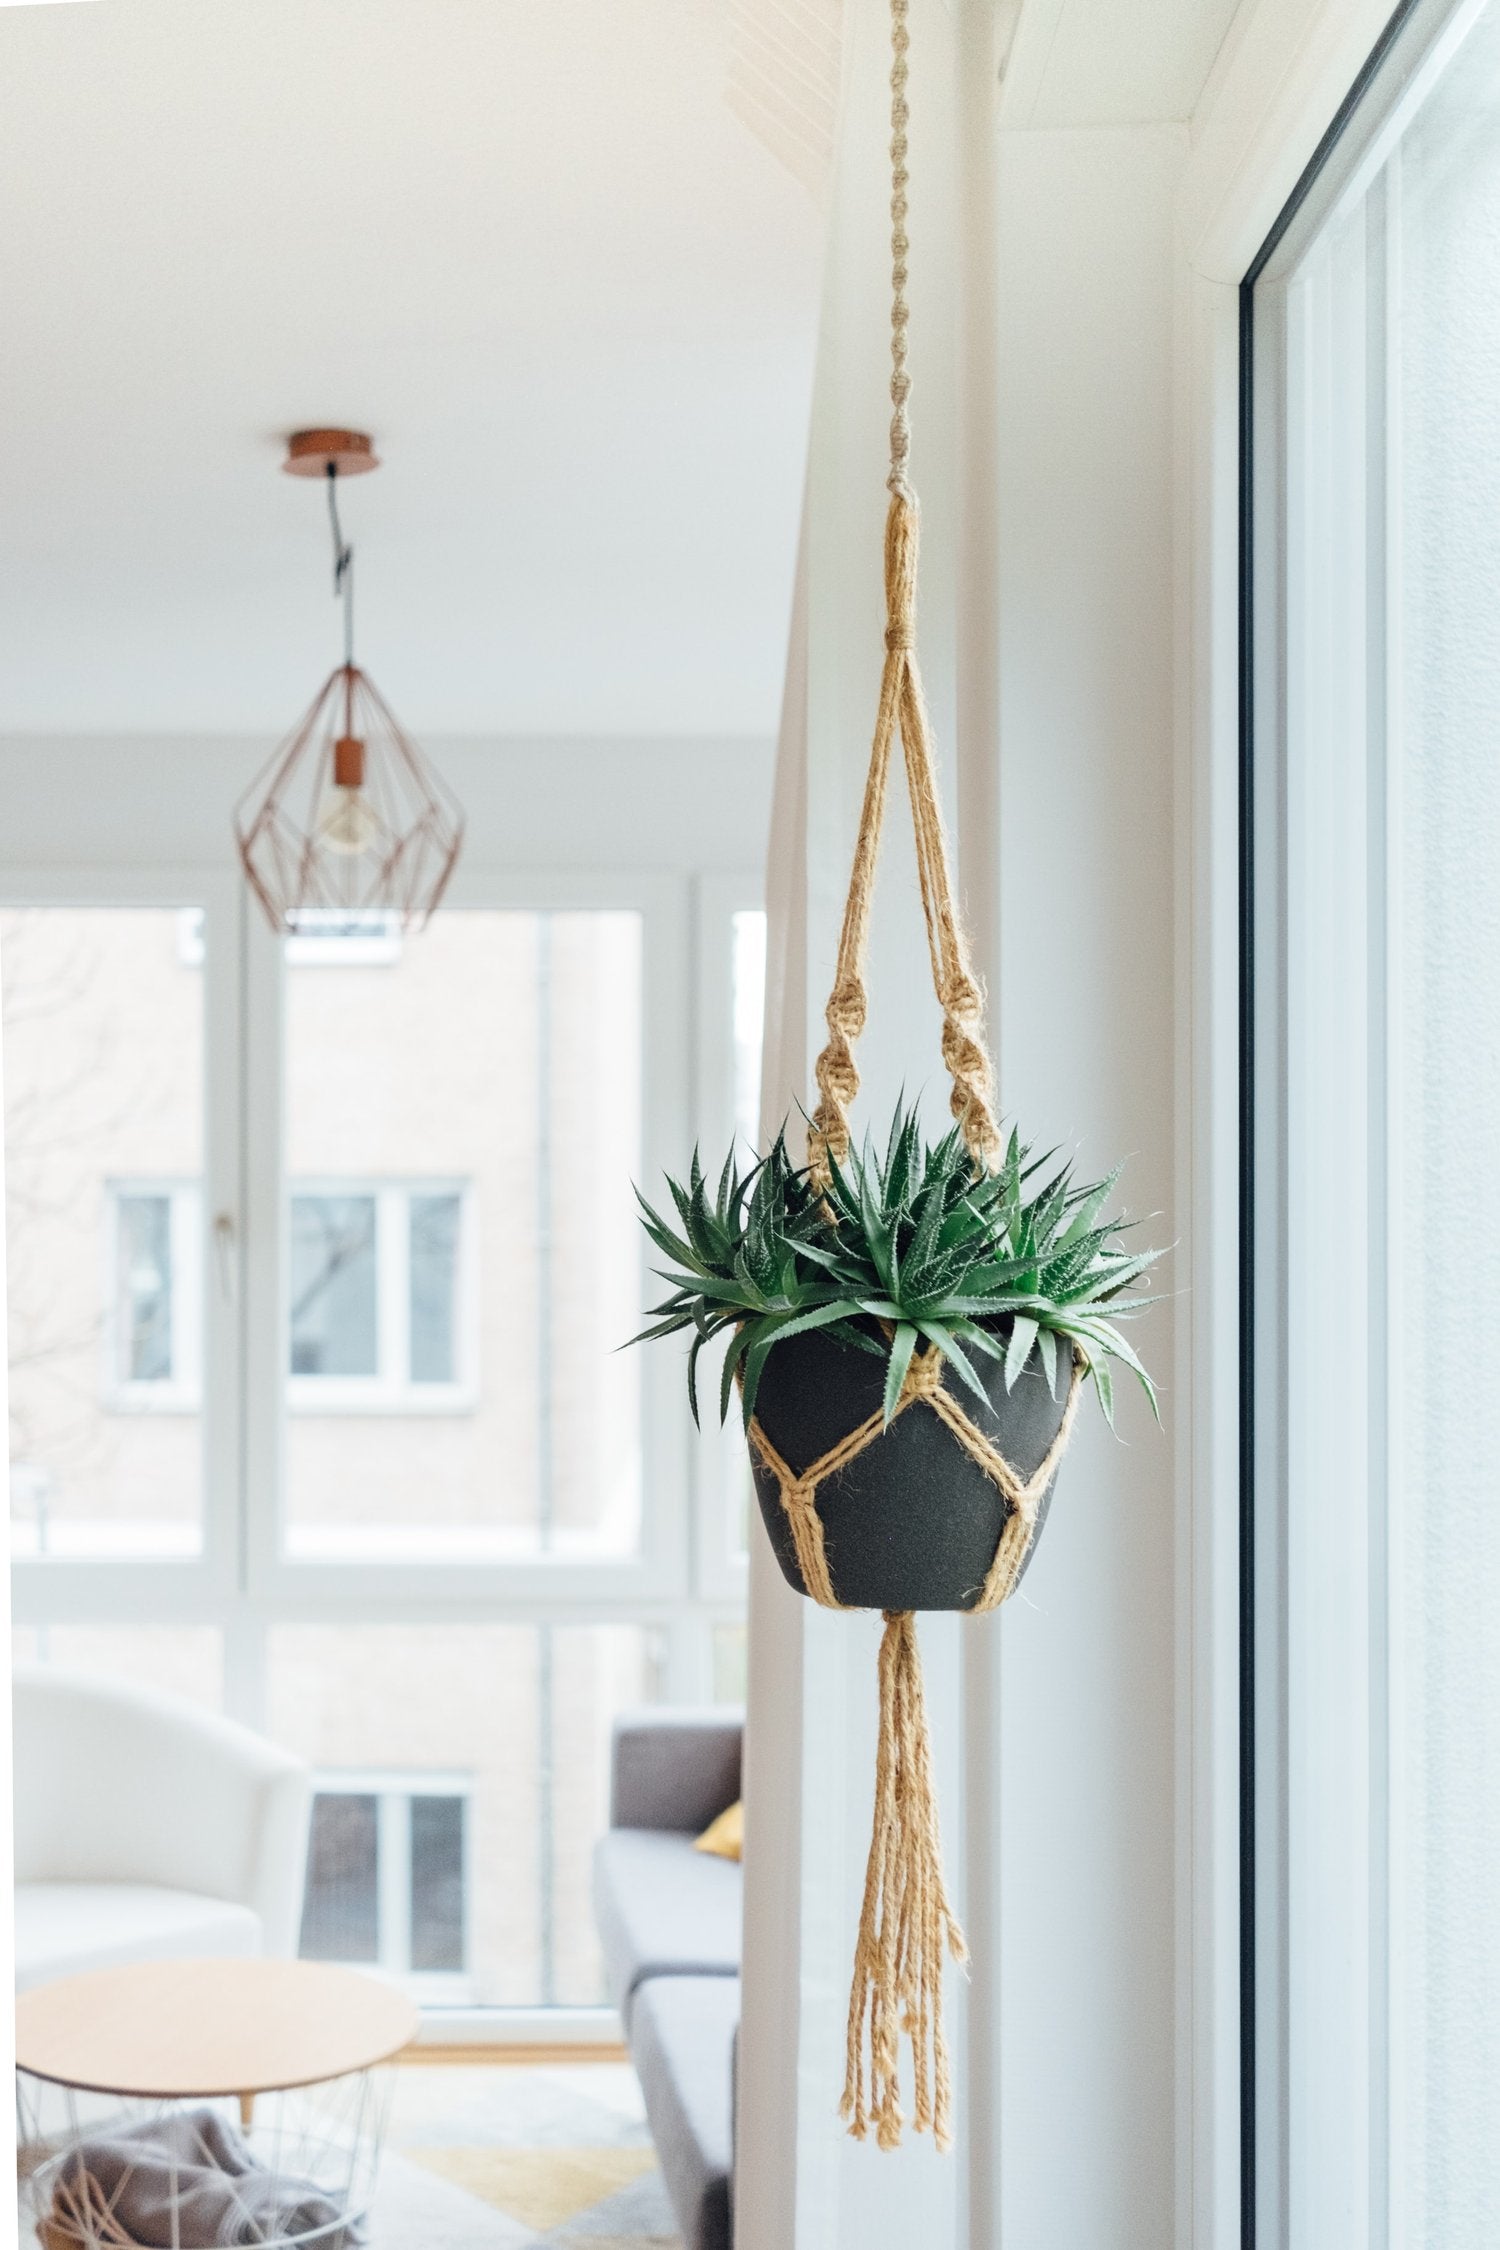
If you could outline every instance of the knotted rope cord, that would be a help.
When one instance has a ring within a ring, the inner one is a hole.
[[[860,1083],[853,1052],[869,1011],[865,977],[870,917],[894,734],[900,728],[933,984],[943,1014],[942,1055],[952,1083],[951,1107],[972,1157],[985,1170],[997,1167],[1003,1146],[993,1112],[992,1069],[983,1031],[984,999],[957,911],[936,784],[930,727],[916,655],[915,608],[919,542],[918,506],[906,474],[910,451],[907,278],[908,0],[891,0],[893,62],[891,75],[892,267],[889,506],[885,534],[886,651],[877,716],[832,989],[826,1010],[829,1037],[814,1069],[821,1098],[814,1113],[809,1157],[815,1177],[826,1179],[828,1154],[842,1162],[850,1144],[849,1113]]]
[[[879,1661],[880,1703],[874,1821],[854,1963],[846,2035],[846,2080],[840,2108],[855,2138],[865,2138],[872,2124],[882,2149],[898,2145],[903,2123],[897,2057],[899,2030],[912,2044],[915,2130],[932,2129],[939,2150],[951,2147],[951,2080],[942,2016],[942,1957],[968,1958],[963,1933],[946,1897],[918,1648],[913,1613],[887,1611]],[[1029,1477],[1022,1477],[981,1431],[943,1382],[944,1355],[932,1347],[912,1357],[891,1420],[921,1403],[940,1417],[964,1451],[990,1476],[1007,1500],[1006,1516],[991,1564],[966,1615],[992,1611],[1014,1591],[1030,1552],[1043,1499],[1069,1442],[1087,1370],[1083,1355],[1075,1353],[1062,1421],[1045,1457]],[[884,1415],[877,1411],[799,1474],[782,1457],[755,1416],[748,1427],[752,1449],[777,1484],[805,1589],[822,1607],[844,1609],[835,1592],[817,1500],[818,1487],[886,1434]]]
[[[866,1024],[868,929],[895,733],[901,736],[933,986],[942,1011],[942,1056],[952,1083],[951,1108],[972,1158],[982,1170],[997,1170],[1004,1147],[993,1109],[993,1072],[984,1034],[984,1002],[955,903],[915,643],[919,508],[907,477],[910,448],[907,279],[908,0],[891,0],[891,423],[884,567],[887,618],[880,698],[826,1023],[829,1037],[814,1069],[820,1096],[808,1141],[811,1176],[827,1187],[830,1158],[842,1163],[850,1146],[849,1112],[860,1085],[853,1049]],[[940,2150],[951,2146],[951,2081],[941,2010],[944,1956],[966,1960],[966,1942],[946,1895],[914,1614],[887,1611],[879,1658],[880,1716],[873,1831],[854,1961],[841,2111],[857,2139],[874,2129],[880,2148],[895,2147],[902,2131],[898,2044],[904,2035],[912,2051],[914,2129],[931,2129]],[[1028,1479],[1018,1475],[942,1382],[944,1359],[935,1346],[911,1361],[894,1413],[921,1402],[940,1416],[964,1451],[992,1478],[1008,1502],[1001,1537],[972,1609],[993,1610],[1014,1590],[1030,1550],[1043,1497],[1069,1440],[1087,1363],[1075,1350],[1062,1424],[1043,1461]],[[887,1424],[877,1412],[799,1475],[781,1458],[756,1418],[749,1424],[751,1446],[778,1485],[804,1586],[821,1606],[838,1608],[816,1498],[819,1484],[884,1435]]]

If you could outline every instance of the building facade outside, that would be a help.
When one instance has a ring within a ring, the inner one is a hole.
[[[414,940],[378,920],[311,928],[288,942],[284,992],[281,1553],[325,1570],[550,1559],[626,1569],[639,1551],[643,1517],[641,1355],[618,1349],[639,1325],[645,1279],[633,1195],[642,1150],[642,924],[631,911],[446,911]],[[190,907],[47,908],[0,914],[5,1043],[13,1551],[57,1566],[106,1562],[119,1568],[119,1622],[53,1624],[17,1634],[18,1653],[104,1666],[218,1706],[226,1701],[226,1649],[219,1629],[133,1614],[132,1565],[192,1564],[204,1525],[205,1296],[242,1286],[236,1249],[205,1202],[205,1086],[211,1048],[202,916]],[[586,1894],[589,1844],[604,1820],[611,1716],[662,1691],[662,1640],[651,1623],[548,1615],[403,1621],[268,1615],[255,1643],[261,1723],[313,1762],[318,1778],[303,1950],[415,1976],[429,1998],[501,2004],[596,2003],[602,1989]],[[761,918],[737,917],[739,1078],[758,1051]],[[714,1645],[723,1686],[733,1687],[739,1632],[724,1625]]]

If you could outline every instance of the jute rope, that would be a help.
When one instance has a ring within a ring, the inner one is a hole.
[[[914,2085],[913,2127],[932,2130],[939,2150],[951,2147],[951,2081],[942,2010],[943,1959],[967,1959],[964,1937],[946,1895],[915,1623],[909,1612],[886,1612],[879,1662],[880,1703],[874,1820],[855,1955],[846,2033],[846,2080],[840,2108],[854,2137],[864,2139],[873,2125],[880,2148],[898,2145],[903,2123],[898,2064],[899,2034],[910,2039]],[[1013,1592],[1029,1555],[1043,1499],[1068,1444],[1086,1372],[1084,1360],[1075,1354],[1062,1421],[1044,1458],[1024,1479],[980,1430],[943,1382],[944,1357],[936,1347],[913,1356],[891,1420],[919,1404],[938,1414],[965,1452],[994,1480],[1008,1506],[992,1562],[966,1615],[993,1610]],[[748,1426],[751,1447],[777,1483],[804,1586],[821,1607],[844,1609],[835,1592],[816,1493],[824,1480],[846,1467],[886,1433],[884,1415],[877,1411],[799,1474],[781,1457],[756,1416]]]
[[[842,1162],[850,1146],[849,1112],[861,1084],[853,1051],[866,1023],[868,1000],[865,978],[870,917],[894,733],[901,734],[933,984],[942,1013],[942,1057],[953,1086],[950,1105],[971,1155],[985,1170],[997,1169],[1003,1146],[993,1109],[992,1066],[983,1034],[983,989],[972,967],[954,896],[934,771],[930,728],[915,651],[915,590],[918,553],[918,520],[915,499],[903,489],[893,490],[886,523],[885,574],[888,624],[880,700],[831,992],[825,1013],[829,1037],[814,1067],[820,1098],[813,1117],[809,1157],[815,1177],[827,1178],[827,1154]]]
[[[998,1169],[1004,1147],[994,1113],[993,1072],[984,1034],[984,999],[956,907],[915,642],[919,509],[907,476],[909,457],[907,162],[908,0],[891,0],[891,403],[889,490],[884,556],[887,622],[880,698],[827,1017],[828,1039],[814,1069],[819,1092],[808,1143],[811,1176],[827,1186],[830,1158],[842,1164],[850,1147],[849,1113],[860,1085],[854,1050],[867,1018],[866,969],[869,925],[894,736],[900,732],[933,984],[942,1012],[942,1056],[952,1084],[951,1108],[974,1163],[988,1172]],[[917,1638],[912,1612],[887,1611],[879,1661],[880,1718],[873,1831],[854,1961],[841,2111],[858,2139],[873,2127],[880,2148],[897,2146],[902,2131],[899,2040],[911,2044],[914,2128],[932,2131],[939,2149],[951,2146],[951,2082],[941,2006],[945,1956],[965,1960],[966,1942],[946,1896]],[[1015,1588],[1031,1547],[1043,1498],[1070,1438],[1087,1362],[1075,1351],[1063,1419],[1043,1462],[1026,1478],[1007,1462],[943,1383],[944,1357],[936,1347],[913,1356],[894,1413],[920,1405],[936,1413],[1006,1499],[1004,1527],[972,1610],[994,1610]],[[818,1486],[883,1437],[887,1424],[877,1412],[800,1474],[782,1459],[756,1418],[749,1424],[751,1446],[777,1483],[806,1590],[821,1606],[838,1608],[817,1502]]]
[[[826,1177],[827,1153],[842,1162],[850,1144],[849,1113],[860,1083],[853,1052],[869,1010],[865,978],[870,917],[894,736],[899,727],[914,827],[917,863],[933,983],[942,1013],[942,1055],[952,1083],[951,1108],[976,1164],[996,1169],[1003,1146],[993,1110],[992,1069],[983,1030],[984,1000],[955,904],[944,828],[936,785],[931,734],[914,641],[919,539],[918,506],[906,474],[910,451],[907,278],[907,0],[892,0],[892,257],[890,497],[885,535],[886,652],[875,728],[833,983],[825,1014],[829,1037],[814,1069],[821,1098],[814,1113],[809,1155],[815,1175]]]

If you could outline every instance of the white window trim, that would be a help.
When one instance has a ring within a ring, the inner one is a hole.
[[[202,1186],[198,1179],[140,1176],[108,1178],[105,1191],[104,1300],[102,1391],[108,1409],[115,1413],[192,1415],[201,1412],[206,1250],[202,1213]],[[119,1265],[121,1199],[132,1197],[168,1198],[173,1374],[163,1379],[131,1379],[121,1374],[124,1339],[120,1332],[122,1293]]]
[[[285,950],[288,968],[316,968],[390,966],[400,961],[404,940],[399,917],[393,913],[357,910],[348,914],[336,909],[314,909],[300,922],[298,931],[287,938]]]
[[[1389,1357],[1378,1223],[1389,1144],[1389,1081],[1334,1181],[1311,1136],[1373,1067],[1365,1030],[1382,1015],[1389,934],[1378,909],[1393,828],[1388,777],[1362,757],[1365,691],[1376,735],[1399,682],[1374,680],[1365,663],[1362,552],[1344,569],[1332,558],[1352,529],[1379,547],[1387,503],[1378,478],[1366,485],[1361,398],[1327,396],[1323,362],[1330,339],[1362,319],[1362,305],[1328,286],[1314,238],[1364,190],[1437,62],[1477,11],[1476,0],[1423,0],[1257,286],[1255,330],[1256,1084],[1256,1844],[1257,2238],[1265,2249],[1342,2234],[1374,2241],[1402,2230],[1390,2132],[1401,2089],[1383,2081],[1386,2012],[1399,2006],[1399,1973],[1381,1929],[1386,1843],[1400,1819],[1399,1776],[1372,1681],[1390,1649],[1389,1693],[1400,1699],[1399,1655],[1382,1595],[1385,1413],[1361,1354],[1345,1354],[1312,1414],[1289,1351],[1318,1317],[1316,1268],[1356,1273],[1373,1250],[1370,1363]],[[1227,257],[1249,267],[1290,188],[1384,28],[1390,6],[1331,30],[1326,4],[1309,28],[1318,56],[1260,50],[1263,91],[1279,71],[1285,84],[1269,106],[1276,200],[1239,194],[1239,234],[1205,204],[1197,297],[1193,409],[1207,470],[1192,544],[1203,575],[1190,606],[1204,652],[1194,727],[1201,865],[1217,874],[1199,893],[1194,949],[1236,958],[1237,741],[1233,703],[1213,689],[1233,679],[1238,504],[1233,446],[1212,447],[1213,400],[1237,402],[1238,297],[1217,279]],[[1182,2095],[1189,2132],[1183,2203],[1215,2250],[1238,2244],[1238,1808],[1223,1782],[1237,1697],[1238,1581],[1226,1538],[1208,1539],[1207,1485],[1189,1519],[1196,1544],[1223,1557],[1215,1576],[1198,1571],[1189,1734],[1198,1737],[1188,1807],[1196,1865],[1185,1957],[1195,1978],[1194,2039]],[[1221,977],[1214,1025],[1199,1010],[1194,1229],[1204,1229],[1215,1176],[1219,1228],[1237,1230],[1237,1007]],[[1195,1264],[1218,1292],[1198,1306],[1197,1459],[1236,1485],[1235,1270],[1200,1234]],[[1344,988],[1334,1015],[1295,976],[1298,919],[1307,912],[1311,790],[1364,799],[1377,857],[1339,821],[1344,848],[1317,861],[1319,931],[1339,944]],[[1318,655],[1281,621],[1315,599],[1324,605]],[[1311,1860],[1292,1841],[1311,1803],[1325,1848]],[[1217,1771],[1202,1713],[1210,1690],[1218,1704]],[[1322,1572],[1316,1620],[1296,1589]],[[1307,253],[1300,304],[1288,305],[1288,283]],[[1379,242],[1365,287],[1382,287]]]
[[[13,1614],[18,1624],[106,1620],[118,1616],[125,1587],[132,1602],[157,1590],[175,1618],[184,1599],[221,1605],[231,1598],[237,1568],[241,1469],[240,1296],[242,1090],[240,1051],[233,1034],[242,982],[243,899],[239,875],[225,867],[123,865],[107,867],[13,867],[0,869],[0,900],[13,907],[204,909],[206,938],[203,972],[203,1132],[204,1142],[201,1345],[202,1509],[190,1543],[167,1554],[121,1550],[109,1556],[56,1554],[12,1557]]]
[[[0,867],[0,899],[17,906],[205,906],[205,1103],[204,1498],[202,1550],[186,1556],[14,1557],[12,1611],[18,1627],[133,1624],[206,1627],[223,1637],[225,1711],[253,1729],[267,1725],[269,1631],[290,1623],[630,1625],[662,1638],[662,1696],[671,1704],[712,1702],[714,1628],[744,1623],[744,1566],[716,1569],[682,1391],[682,1370],[669,1351],[642,1355],[643,1424],[649,1500],[640,1554],[625,1560],[383,1563],[289,1559],[280,1549],[282,1406],[286,1376],[282,1178],[284,965],[282,950],[248,900],[237,867],[145,866],[122,856],[115,864]],[[761,878],[596,872],[565,865],[522,870],[464,857],[450,887],[453,906],[573,911],[615,907],[641,913],[646,997],[641,1180],[681,1164],[685,1122],[696,1120],[705,1142],[722,1131],[733,1101],[729,1079],[699,1114],[730,998],[698,958],[704,898],[759,905]],[[608,2010],[479,2009],[462,2017],[463,2036],[498,2040],[547,2036],[576,2021],[591,2035],[615,2035]],[[728,921],[712,944],[729,960]]]
[[[764,880],[758,873],[749,870],[700,876],[695,896],[698,1042],[696,1112],[707,1162],[720,1164],[735,1132],[735,1035],[732,1017],[734,918],[738,912],[764,910]],[[748,1552],[736,1537],[735,1516],[739,1492],[747,1493],[746,1508],[755,1508],[748,1459],[735,1408],[722,1426],[718,1414],[718,1355],[706,1354],[699,1374],[700,1425],[694,1436],[694,1477],[699,1579],[706,1593],[744,1601],[748,1590]],[[679,1363],[671,1368],[679,1385],[685,1380]],[[677,1356],[669,1351],[661,1355],[673,1363]]]
[[[320,927],[310,930],[304,927],[286,940],[286,960],[290,967],[388,966],[400,961],[404,939],[397,914],[356,910],[348,915],[337,909],[309,910],[309,919]],[[199,909],[185,908],[179,911],[177,937],[178,958],[185,966],[200,967],[204,959],[202,915]]]
[[[205,1294],[205,1495],[203,1552],[187,1558],[16,1558],[12,1587],[18,1624],[107,1623],[118,1619],[126,1586],[132,1615],[143,1621],[205,1623],[228,1633],[226,1701],[232,1714],[255,1726],[264,1710],[263,1626],[309,1617],[425,1622],[448,1616],[567,1622],[637,1622],[668,1634],[667,1693],[673,1701],[710,1699],[712,1626],[743,1620],[743,1569],[714,1573],[712,1539],[700,1537],[692,1428],[682,1410],[682,1370],[669,1351],[642,1354],[643,1419],[650,1494],[640,1553],[627,1559],[390,1563],[290,1559],[280,1550],[281,1453],[286,1354],[282,1275],[283,950],[248,902],[235,867],[144,866],[125,858],[111,865],[0,867],[0,897],[19,906],[206,906],[205,1034],[208,1261]],[[451,884],[452,905],[566,912],[618,907],[642,914],[646,992],[642,1180],[681,1163],[684,1120],[693,1120],[716,1037],[722,1037],[728,993],[708,985],[698,954],[700,880],[709,896],[725,880],[734,905],[758,904],[760,879],[497,866],[466,855]]]
[[[1175,586],[1180,707],[1176,801],[1178,812],[1179,1171],[1177,1205],[1185,1235],[1178,1270],[1184,1300],[1175,1388],[1177,1480],[1175,1542],[1180,1591],[1178,1659],[1178,2191],[1176,2240],[1187,2250],[1241,2250],[1239,1605],[1240,1323],[1239,1188],[1240,1143],[1239,844],[1240,285],[1386,25],[1393,0],[1313,0],[1293,15],[1277,0],[1245,0],[1195,111],[1179,192],[1178,519],[1181,562]],[[1274,2250],[1279,2237],[1268,2224],[1262,2250]]]
[[[288,1179],[287,1203],[298,1197],[372,1197],[376,1206],[376,1291],[378,1372],[370,1377],[287,1374],[288,1410],[299,1415],[348,1415],[439,1416],[472,1414],[480,1400],[477,1375],[479,1311],[474,1192],[468,1180],[449,1177],[378,1178],[351,1175]],[[460,1208],[454,1316],[457,1376],[450,1382],[417,1382],[409,1376],[410,1336],[409,1210],[412,1197],[427,1194],[458,1195]]]
[[[690,1505],[690,1446],[681,1409],[681,1372],[667,1352],[641,1355],[642,1438],[647,1487],[640,1548],[634,1555],[586,1559],[557,1554],[508,1558],[358,1560],[283,1553],[278,1510],[252,1505],[247,1523],[249,1581],[257,1598],[282,1604],[386,1614],[396,1592],[413,1605],[464,1604],[485,1588],[489,1600],[560,1613],[570,1604],[617,1603],[624,1614],[663,1595],[692,1606],[697,1582]],[[465,855],[444,903],[451,908],[569,912],[617,908],[640,914],[645,991],[641,1175],[651,1179],[680,1159],[681,1121],[693,1116],[690,879],[674,877],[496,869]],[[281,1186],[275,1163],[283,1104],[281,1035],[285,974],[280,947],[258,916],[247,923],[248,1041],[252,1053],[247,1224],[263,1246],[253,1281],[264,1299],[252,1317],[247,1351],[248,1479],[251,1492],[282,1492],[281,1437],[274,1396],[287,1363],[281,1275]]]

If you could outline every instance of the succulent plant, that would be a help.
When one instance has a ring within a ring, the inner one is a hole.
[[[769,1153],[742,1173],[732,1152],[711,1192],[695,1152],[686,1184],[667,1180],[679,1225],[673,1228],[640,1196],[645,1232],[669,1265],[656,1269],[671,1291],[634,1342],[691,1330],[687,1375],[691,1410],[698,1419],[697,1366],[704,1345],[732,1330],[721,1376],[721,1419],[738,1376],[748,1427],[767,1356],[779,1344],[816,1328],[885,1360],[884,1413],[890,1421],[917,1344],[937,1345],[969,1388],[985,1397],[972,1354],[1002,1360],[1009,1389],[1036,1348],[1055,1394],[1059,1348],[1078,1352],[1113,1424],[1113,1360],[1131,1370],[1157,1411],[1153,1380],[1115,1324],[1154,1300],[1126,1294],[1162,1253],[1125,1247],[1126,1219],[1103,1215],[1120,1173],[1088,1185],[1075,1185],[1071,1165],[1033,1156],[1013,1130],[1000,1168],[992,1174],[977,1166],[955,1128],[933,1147],[923,1143],[914,1110],[898,1105],[884,1156],[870,1143],[830,1166],[826,1187],[792,1160],[781,1133]]]

